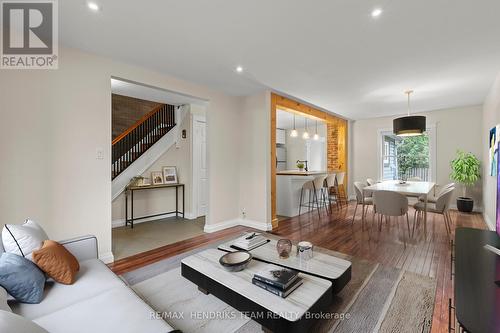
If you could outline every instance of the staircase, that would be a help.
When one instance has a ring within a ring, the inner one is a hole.
[[[166,104],[163,104],[151,111],[117,137],[112,142],[112,179],[114,179],[119,175],[158,141],[173,128],[175,127],[175,106]]]

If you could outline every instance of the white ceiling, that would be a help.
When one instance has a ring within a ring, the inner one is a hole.
[[[77,1],[59,1],[60,35],[63,44],[146,67],[209,86],[233,95],[248,95],[267,88],[288,94],[353,119],[405,113],[406,102],[403,90],[414,88],[413,109],[419,111],[482,103],[495,75],[500,69],[500,0],[365,0],[361,1],[333,0],[270,0],[196,1],[152,0],[145,2],[117,0],[96,0],[103,8],[96,14],[87,9],[85,0]],[[369,14],[376,6],[385,9],[380,18],[374,19]],[[233,69],[238,65],[244,66],[244,74],[237,74]]]
[[[193,104],[205,105],[208,102],[197,98],[166,90],[137,83],[122,79],[112,78],[111,81],[111,89],[112,93],[141,99],[160,103],[164,103],[172,105]]]

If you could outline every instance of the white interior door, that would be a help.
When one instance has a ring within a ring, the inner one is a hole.
[[[207,215],[208,199],[208,176],[207,172],[206,139],[206,120],[196,119],[194,121],[194,162],[193,164],[197,191],[195,191],[195,196],[197,210],[196,213],[198,217]]]

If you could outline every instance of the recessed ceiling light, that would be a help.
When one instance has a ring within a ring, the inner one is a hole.
[[[241,73],[243,72],[243,67],[241,66],[237,66],[236,68],[236,72]]]
[[[94,11],[98,11],[100,10],[100,6],[97,3],[93,2],[88,2],[87,5],[90,10]]]
[[[373,10],[371,14],[371,16],[375,18],[380,16],[382,13],[382,9],[378,8],[377,8]]]

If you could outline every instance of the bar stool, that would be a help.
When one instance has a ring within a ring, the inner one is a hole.
[[[345,186],[344,182],[345,176],[345,172],[338,172],[336,176],[337,185],[336,186],[337,193],[340,200],[341,205],[342,205],[342,201],[347,204],[347,198]]]
[[[320,205],[324,206],[328,214],[328,208],[326,204],[327,201],[325,196],[326,188],[324,184],[325,182],[326,176],[322,175],[317,177],[310,181],[308,181],[302,186],[301,190],[299,206],[299,216],[301,213],[301,207],[307,207],[311,209],[317,208],[318,216],[320,217]],[[304,191],[308,191],[308,203],[303,203]]]
[[[330,210],[331,211],[332,207],[331,209],[332,199],[336,203],[338,210],[339,208],[339,200],[338,195],[335,189],[336,187],[336,173],[332,173],[327,176],[326,180],[328,197]]]

